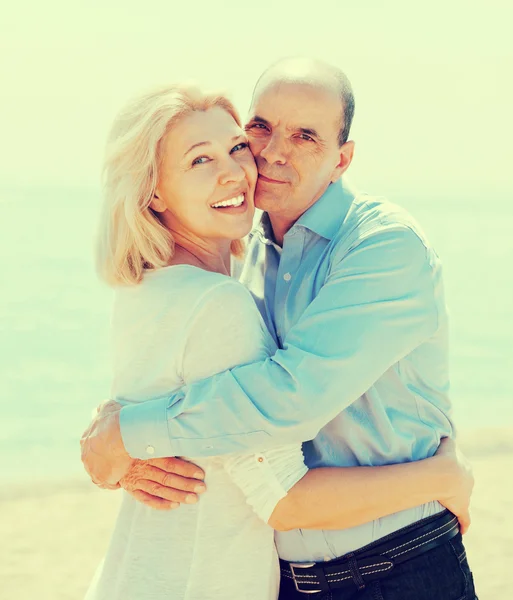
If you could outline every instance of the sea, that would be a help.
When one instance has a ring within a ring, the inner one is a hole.
[[[89,421],[92,409],[109,396],[110,380],[109,324],[113,291],[97,280],[93,263],[94,238],[101,200],[99,190],[92,187],[29,186],[0,186],[0,475],[3,484],[84,477],[80,460],[79,437]],[[451,319],[451,360],[452,394],[457,426],[479,435],[480,429],[513,427],[513,199],[509,197],[477,197],[429,194],[414,196],[397,193],[392,199],[406,208],[418,219],[444,263],[446,295]]]

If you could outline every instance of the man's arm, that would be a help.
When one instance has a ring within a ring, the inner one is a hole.
[[[201,468],[189,462],[175,458],[160,458],[141,461],[131,458],[124,448],[119,429],[119,417],[121,405],[113,401],[107,401],[98,407],[93,421],[83,434],[80,442],[82,459],[85,469],[95,484],[104,489],[118,489],[122,487],[139,501],[152,508],[166,510],[178,507],[182,503],[195,503],[198,498],[196,494],[201,494],[207,489],[203,481],[205,474]]]
[[[370,388],[386,370],[435,333],[438,326],[437,280],[442,275],[433,254],[410,228],[399,224],[382,229],[366,237],[349,253],[333,261],[333,267],[323,287],[285,339],[284,348],[269,359],[233,369],[183,388],[170,398],[124,407],[120,415],[120,426],[124,445],[131,456],[139,458],[174,456],[204,456],[263,449],[287,443],[313,439],[322,427]]]

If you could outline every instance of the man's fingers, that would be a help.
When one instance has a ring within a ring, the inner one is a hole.
[[[205,476],[204,471],[198,466],[177,457],[167,458],[150,459],[146,462],[164,471],[188,478],[203,480]]]
[[[179,503],[166,500],[162,498],[154,496],[142,490],[135,490],[129,492],[135,499],[149,507],[154,509],[161,510],[170,510],[178,508],[180,505]]]
[[[173,488],[184,492],[195,493],[202,493],[207,489],[204,483],[196,479],[191,479],[163,471],[149,464],[143,474],[143,478],[160,484],[168,488]]]
[[[195,494],[187,493],[180,490],[167,487],[153,481],[142,479],[137,481],[136,486],[138,490],[141,490],[149,495],[171,502],[190,504],[195,504],[198,500],[198,496]]]
[[[114,484],[102,483],[94,478],[92,477],[91,476],[91,480],[93,484],[102,489],[106,489],[111,490],[119,489],[121,486],[119,482]]]

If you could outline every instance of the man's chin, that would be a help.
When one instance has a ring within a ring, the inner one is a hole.
[[[254,198],[254,203],[256,208],[263,211],[274,210],[272,209],[280,205],[280,199],[273,194],[267,193],[269,192],[259,191],[257,186]]]

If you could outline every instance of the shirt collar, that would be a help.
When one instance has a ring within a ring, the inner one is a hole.
[[[341,179],[329,185],[324,193],[300,218],[292,227],[291,231],[297,227],[303,227],[329,240],[333,239],[343,222],[351,205],[357,194],[355,189],[347,182]],[[259,232],[265,243],[275,245],[272,228],[268,214],[264,212],[256,226],[253,232]]]
[[[341,179],[330,184],[324,193],[300,218],[292,228],[300,226],[308,229],[320,236],[328,240],[332,240],[342,225],[349,209],[356,196],[356,191],[346,182]]]

